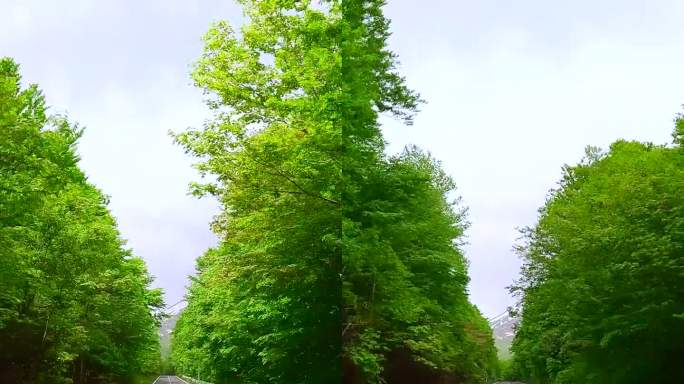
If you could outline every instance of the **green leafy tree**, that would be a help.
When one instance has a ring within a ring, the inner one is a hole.
[[[236,380],[248,382],[332,382],[339,381],[340,327],[340,176],[341,133],[331,119],[335,113],[334,101],[340,90],[328,80],[339,76],[339,54],[336,50],[335,21],[325,12],[310,8],[306,2],[244,1],[249,20],[239,37],[226,23],[217,23],[206,36],[206,49],[194,72],[195,82],[213,96],[209,104],[216,110],[216,118],[201,130],[182,133],[175,138],[192,154],[208,160],[198,165],[199,171],[215,174],[218,182],[195,186],[196,193],[213,193],[227,209],[214,222],[215,231],[222,236],[221,245],[198,260],[199,276],[190,291],[188,307],[177,324],[173,346],[176,364],[180,370],[221,382]]]
[[[474,306],[468,303],[466,263],[457,241],[465,228],[462,210],[445,198],[455,187],[433,159],[413,147],[398,157],[386,157],[378,117],[387,112],[410,123],[420,101],[395,70],[395,57],[386,47],[389,25],[382,12],[383,1],[325,1],[315,6],[309,1],[243,0],[248,21],[238,34],[225,22],[216,23],[205,36],[205,51],[192,73],[197,85],[205,90],[216,117],[202,128],[174,135],[178,143],[200,160],[196,168],[216,181],[192,185],[196,195],[214,194],[225,207],[212,224],[222,242],[200,258],[188,298],[189,302],[174,331],[172,357],[178,370],[219,383],[339,383],[344,373],[344,381],[377,382],[400,374],[403,358],[426,377],[450,376],[472,381],[483,381],[490,377],[496,364],[490,328]]]
[[[541,210],[538,224],[526,232],[526,242],[520,249],[525,260],[521,280],[513,290],[522,295],[522,321],[513,344],[516,369],[537,383],[659,383],[684,381],[684,371],[680,361],[684,351],[684,214],[684,156],[680,139],[684,121],[680,115],[676,120],[675,147],[622,141],[615,142],[607,153],[590,148],[584,161],[575,166],[566,167],[559,187],[552,192],[546,204]]]
[[[0,382],[53,383],[65,382],[84,383],[95,380],[117,380],[131,377],[140,372],[156,369],[158,354],[155,311],[163,305],[160,291],[148,289],[151,281],[142,260],[131,256],[117,230],[115,222],[106,208],[107,198],[89,183],[79,167],[75,149],[82,130],[61,116],[47,116],[44,97],[35,85],[22,90],[18,66],[10,59],[0,59]]]
[[[466,295],[467,273],[466,261],[455,240],[461,237],[465,228],[464,211],[456,208],[456,202],[450,202],[444,197],[454,189],[454,184],[435,161],[415,149],[408,149],[403,155],[388,159],[359,190],[360,196],[354,199],[356,207],[345,221],[345,279],[344,284],[346,356],[359,368],[364,382],[380,380],[383,376],[391,382],[406,380],[412,374],[404,368],[412,361],[420,364],[410,369],[415,372],[414,382],[430,382],[441,377],[455,377],[463,381],[482,382],[493,376],[497,361],[490,328],[477,309],[469,303]]]

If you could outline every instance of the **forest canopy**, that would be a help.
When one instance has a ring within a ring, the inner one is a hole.
[[[632,132],[630,125],[664,103],[618,95],[625,89],[648,89],[635,74],[642,70],[667,103],[678,90],[666,73],[680,57],[624,64],[634,46],[656,58],[664,57],[671,45],[625,44],[625,40],[656,41],[651,35],[625,33],[623,17],[614,22],[610,7],[567,20],[526,23],[545,9],[534,3],[531,12],[492,14],[490,5],[441,20],[435,9],[449,10],[452,4],[397,2],[387,9],[414,29],[392,40],[415,71],[434,102],[428,116],[412,127],[426,101],[403,77],[398,56],[390,47],[390,21],[385,15],[386,0],[236,0],[244,16],[213,22],[201,41],[190,30],[225,11],[224,5],[165,0],[142,5],[129,0],[111,8],[12,4],[0,19],[18,34],[7,39],[19,56],[48,40],[56,46],[38,50],[43,62],[29,64],[26,76],[44,78],[78,110],[93,108],[88,117],[104,129],[86,138],[115,149],[111,152],[83,148],[89,164],[115,163],[98,169],[97,180],[130,182],[116,193],[116,202],[136,202],[115,211],[140,231],[134,239],[155,263],[175,304],[166,308],[143,259],[126,245],[106,195],[86,175],[78,153],[85,130],[69,117],[53,112],[38,85],[23,83],[19,65],[11,58],[0,58],[0,384],[144,384],[183,382],[214,384],[479,384],[491,383],[588,384],[684,383],[684,114],[676,115],[671,143],[618,140],[605,149],[588,146],[580,163],[563,166],[560,180],[540,203],[536,224],[523,230],[514,250],[522,260],[519,277],[510,288],[515,306],[488,321],[470,300],[468,242],[477,263],[500,262],[485,272],[474,262],[474,295],[493,312],[509,298],[486,296],[519,270],[507,239],[526,204],[539,197],[532,190],[556,161],[599,123],[631,103],[640,107],[601,127],[600,132]],[[41,18],[60,9],[88,28],[88,38],[72,40],[74,30],[55,27]],[[395,152],[385,138],[433,142],[460,179],[456,181],[429,150],[411,144]],[[579,29],[601,39],[568,39],[571,47],[559,66],[557,39]],[[199,56],[191,66],[192,85],[183,88],[176,64],[187,65],[187,54]],[[569,104],[582,112],[551,127],[547,121]],[[216,209],[185,210],[193,197],[210,199]],[[510,23],[522,20],[526,30],[543,30],[545,34],[510,34]],[[198,172],[185,197],[186,170],[191,161]],[[209,116],[189,129],[177,129],[203,110]],[[178,300],[195,256],[197,261],[183,300]],[[659,33],[670,38],[675,13]],[[469,181],[466,202],[459,197],[461,181]],[[466,23],[444,31],[444,21]],[[651,63],[664,73],[653,79]],[[564,141],[541,142],[552,134]],[[61,38],[46,35],[60,29]]]

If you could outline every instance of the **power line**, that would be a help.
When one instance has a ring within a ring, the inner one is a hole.
[[[182,299],[180,300],[174,304],[170,306],[168,306],[167,305],[166,310],[169,310],[178,305],[184,302],[186,302],[186,300],[184,299]]]

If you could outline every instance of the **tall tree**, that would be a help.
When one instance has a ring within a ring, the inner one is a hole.
[[[345,340],[345,356],[357,367],[344,373],[350,382],[378,382],[383,378],[391,383],[436,382],[449,378],[464,382],[482,382],[490,378],[496,369],[497,361],[490,328],[477,309],[467,301],[466,286],[468,281],[466,261],[456,241],[461,238],[465,229],[464,210],[458,209],[457,201],[449,201],[444,197],[454,189],[454,184],[434,160],[414,148],[410,148],[404,154],[388,159],[360,188],[353,214],[345,219],[345,274],[344,287],[345,321],[343,332]]]
[[[208,95],[216,117],[202,128],[175,135],[178,142],[199,159],[198,170],[215,176],[215,182],[194,185],[195,193],[216,195],[225,207],[213,223],[222,243],[198,260],[198,274],[190,290],[189,303],[174,332],[173,356],[180,369],[218,382],[301,383],[340,382],[345,361],[345,381],[376,382],[393,372],[388,355],[404,356],[429,376],[450,375],[476,380],[490,374],[494,353],[490,330],[477,310],[468,302],[465,290],[467,279],[465,260],[456,243],[465,226],[460,211],[445,199],[454,186],[434,161],[414,148],[397,157],[386,157],[378,117],[386,111],[410,123],[420,101],[395,71],[395,57],[386,47],[389,23],[382,14],[382,1],[331,0],[314,5],[309,1],[241,1],[249,21],[238,34],[226,23],[215,24],[206,36],[206,48],[192,76]]]
[[[675,147],[622,141],[615,142],[607,153],[590,148],[584,161],[576,166],[566,167],[559,188],[553,192],[541,210],[538,224],[527,232],[527,241],[521,249],[524,261],[521,280],[513,290],[522,295],[522,322],[512,346],[517,367],[536,383],[612,383],[679,382],[684,380],[684,371],[680,362],[684,352],[684,187],[684,153],[680,140],[684,121],[680,115],[676,121]]]
[[[79,167],[75,149],[82,130],[59,116],[47,117],[44,97],[35,85],[22,89],[17,65],[10,59],[0,59],[0,381],[22,383],[84,383],[90,380],[124,378],[154,368],[158,345],[154,311],[162,306],[161,291],[149,289],[150,280],[142,260],[132,257],[118,233],[115,222],[106,208],[107,198],[89,183]]]
[[[174,340],[174,354],[181,369],[221,382],[244,380],[248,382],[339,382],[340,326],[340,175],[341,133],[334,121],[338,93],[340,56],[337,50],[336,22],[327,10],[315,10],[305,1],[242,1],[250,21],[238,36],[227,23],[217,23],[206,36],[206,49],[193,74],[197,84],[213,97],[209,104],[216,112],[216,118],[201,130],[182,133],[176,138],[189,152],[207,160],[197,166],[201,171],[216,175],[217,182],[196,187],[196,192],[216,194],[226,209],[214,222],[215,231],[222,237],[221,245],[198,260],[199,275],[191,288],[188,307],[177,324]]]

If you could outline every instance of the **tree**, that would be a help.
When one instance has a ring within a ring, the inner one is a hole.
[[[680,140],[672,147],[634,142],[616,141],[607,152],[589,149],[585,160],[576,166],[566,167],[559,188],[553,191],[540,213],[538,225],[526,231],[526,243],[520,248],[524,261],[521,279],[514,290],[522,295],[522,321],[513,344],[515,363],[527,376],[540,383],[617,383],[676,382],[684,380],[684,372],[679,361],[683,353],[684,275],[684,156]],[[677,133],[684,122],[680,115],[676,121]]]
[[[155,368],[158,345],[154,312],[163,305],[160,290],[149,290],[150,278],[141,259],[133,257],[118,233],[115,222],[106,208],[107,198],[89,183],[79,167],[75,149],[82,130],[59,116],[47,116],[44,97],[35,85],[22,90],[18,66],[10,59],[0,59],[0,378],[2,382],[33,383],[85,382],[98,378],[123,378]]]
[[[490,328],[477,309],[468,302],[466,287],[468,281],[466,261],[455,240],[461,238],[465,229],[464,210],[456,210],[458,201],[450,202],[444,197],[454,189],[454,184],[434,160],[414,148],[399,156],[392,158],[361,188],[354,215],[347,219],[345,226],[346,241],[344,294],[346,323],[345,328],[347,355],[363,373],[364,381],[374,381],[383,376],[391,382],[411,382],[404,366],[412,361],[417,362],[415,382],[430,382],[442,376],[475,382],[486,380],[494,374],[496,359]]]
[[[238,37],[226,23],[218,23],[207,33],[205,53],[197,64],[193,75],[197,84],[214,97],[208,104],[216,110],[216,119],[201,130],[182,133],[175,138],[191,153],[206,160],[198,165],[199,171],[215,174],[218,182],[196,186],[195,192],[216,194],[226,209],[214,222],[214,229],[222,238],[221,245],[198,260],[199,275],[191,288],[188,307],[182,315],[174,334],[173,351],[178,368],[220,382],[239,379],[245,382],[335,382],[339,378],[340,326],[340,174],[341,132],[330,118],[336,113],[334,102],[338,89],[330,80],[339,76],[339,54],[336,50],[336,23],[328,13],[310,8],[306,2],[244,1],[246,12],[251,21]]]
[[[315,6],[309,1],[243,0],[248,22],[238,34],[225,22],[216,23],[205,36],[205,51],[193,71],[194,82],[205,91],[216,117],[202,128],[174,135],[185,150],[200,159],[196,168],[216,181],[193,185],[194,193],[215,195],[225,207],[212,224],[222,241],[198,260],[198,274],[191,286],[187,305],[174,332],[172,354],[179,370],[217,382],[327,383],[340,382],[344,360],[344,381],[378,382],[384,376],[401,374],[391,367],[405,357],[428,376],[455,376],[474,381],[491,376],[495,354],[488,324],[466,298],[466,263],[456,241],[465,229],[462,212],[445,198],[454,186],[435,161],[414,148],[399,156],[387,157],[377,117],[386,111],[410,123],[420,101],[418,94],[408,89],[395,70],[395,57],[386,47],[388,24],[382,13],[383,1],[331,0]]]

